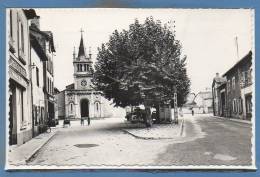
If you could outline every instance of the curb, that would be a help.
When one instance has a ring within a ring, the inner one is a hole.
[[[128,134],[138,139],[149,140],[156,140],[161,139],[163,138],[158,138],[148,137],[144,137],[138,136],[132,133],[131,133],[128,131],[124,129],[122,129],[123,132]],[[169,139],[168,137],[167,139]]]
[[[152,137],[144,137],[138,136],[124,129],[121,129],[123,132],[128,134],[134,137],[134,138],[146,140],[165,140],[170,139],[174,139],[177,137],[170,138],[166,138],[160,137],[156,138]],[[184,126],[184,119],[182,119],[181,123],[180,127],[181,125],[181,129],[179,135],[179,136],[183,136]]]
[[[46,145],[54,136],[59,131],[54,132],[44,143],[43,143],[37,148],[33,151],[31,155],[30,154],[28,158],[27,156],[25,160],[26,164],[33,161],[33,160],[36,156],[42,147]]]
[[[182,119],[181,123],[181,127],[180,136],[182,137],[183,136],[184,126],[184,119]]]
[[[252,125],[252,122],[248,121],[241,121],[239,118],[238,120],[229,118],[222,117],[216,116],[211,116],[214,118],[228,121],[240,123],[245,124]]]

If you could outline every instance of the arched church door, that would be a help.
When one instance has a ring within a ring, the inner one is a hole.
[[[81,117],[89,117],[89,104],[88,100],[84,99],[81,101],[81,107],[80,105],[81,111]]]

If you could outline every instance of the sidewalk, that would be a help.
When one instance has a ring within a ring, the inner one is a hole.
[[[170,139],[176,138],[181,136],[183,135],[184,119],[179,119],[179,124],[173,124],[175,123],[169,124],[153,124],[152,128],[146,128],[145,125],[141,124],[132,124],[127,122],[126,125],[126,127],[122,129],[124,132],[129,134],[135,137],[136,138],[149,140]]]
[[[224,117],[215,116],[211,116],[218,119],[220,119],[230,121],[238,122],[241,123],[250,124],[251,126],[252,122],[248,120],[237,119]]]
[[[24,165],[33,158],[35,154],[37,154],[40,149],[58,132],[58,128],[52,128],[51,132],[49,133],[46,132],[39,135],[33,138],[24,144],[20,145],[21,146],[14,145],[9,147],[8,158],[8,164],[11,166]]]

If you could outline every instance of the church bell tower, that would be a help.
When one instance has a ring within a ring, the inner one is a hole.
[[[83,30],[81,30],[81,36],[80,43],[78,51],[78,55],[76,55],[75,47],[74,46],[73,56],[74,74],[74,84],[75,90],[90,90],[92,89],[91,84],[91,80],[93,76],[93,70],[92,65],[93,63],[91,59],[91,52],[89,49],[89,53],[87,56],[86,50],[84,45],[83,36]]]

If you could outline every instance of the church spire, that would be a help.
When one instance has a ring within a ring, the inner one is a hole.
[[[84,31],[81,29],[80,33],[81,31],[81,38],[79,47],[78,56],[78,57],[83,56],[85,57],[86,56],[85,53],[85,49],[83,39],[83,35],[82,35]]]

